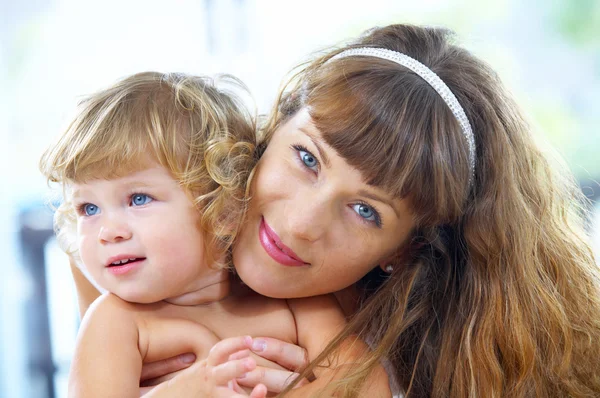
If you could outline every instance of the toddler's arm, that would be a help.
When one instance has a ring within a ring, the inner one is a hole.
[[[93,303],[83,320],[79,333],[69,379],[69,396],[87,398],[92,397],[140,397],[139,381],[143,361],[155,361],[174,356],[182,352],[194,352],[197,358],[206,358],[209,354],[208,349],[219,341],[217,337],[203,326],[188,320],[156,316],[158,304],[141,305],[128,303],[111,294],[105,294]],[[180,388],[181,383],[168,384],[172,388]]]
[[[141,372],[142,357],[138,345],[138,328],[133,314],[129,312],[116,296],[107,294],[100,297],[90,306],[83,319],[78,335],[69,377],[69,397],[106,397],[110,396],[133,397],[139,397],[139,376]]]

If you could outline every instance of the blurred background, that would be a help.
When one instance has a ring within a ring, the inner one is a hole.
[[[57,248],[52,236],[52,214],[47,208],[48,188],[36,166],[43,149],[61,132],[79,99],[129,74],[146,70],[171,71],[205,74],[224,72],[236,75],[248,85],[260,113],[267,113],[284,75],[310,53],[348,39],[373,26],[401,22],[448,26],[457,32],[461,43],[493,65],[525,110],[540,138],[557,148],[573,170],[585,192],[596,207],[589,220],[589,232],[598,257],[600,253],[600,217],[598,209],[600,167],[600,2],[595,0],[498,0],[482,2],[475,0],[368,1],[184,0],[158,1],[92,0],[0,0],[0,251],[4,259],[0,271],[0,397],[29,398],[66,397],[66,379],[79,320],[76,299],[66,258]]]

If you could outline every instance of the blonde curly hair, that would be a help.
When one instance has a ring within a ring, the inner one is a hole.
[[[172,73],[144,72],[127,77],[108,88],[89,96],[80,103],[77,115],[57,142],[45,151],[40,161],[40,169],[50,182],[60,183],[63,190],[63,199],[55,214],[55,228],[60,246],[65,252],[77,258],[76,237],[76,215],[70,199],[70,184],[100,178],[107,179],[119,177],[145,167],[149,158],[169,170],[196,206],[201,215],[199,228],[204,232],[207,258],[218,266],[225,266],[229,257],[225,256],[236,234],[244,214],[246,183],[254,165],[255,133],[254,119],[236,93],[246,90],[242,83],[230,76],[206,77]]]

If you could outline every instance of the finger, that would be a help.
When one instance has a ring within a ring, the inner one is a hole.
[[[308,356],[305,349],[296,345],[271,338],[265,337],[253,338],[252,351],[263,358],[270,360],[292,371],[297,371],[305,367],[308,362]]]
[[[230,355],[228,359],[231,360],[237,359],[241,359],[249,356],[250,354],[250,350],[248,349],[240,351]]]
[[[244,392],[240,393],[237,393],[225,387],[218,387],[216,390],[216,395],[211,394],[210,397],[221,398],[249,398],[247,397],[256,398],[262,398],[266,397],[266,393],[262,394],[259,390],[259,393],[255,395],[248,395]],[[253,391],[251,394],[255,392]],[[201,395],[204,396],[206,395]]]
[[[236,384],[234,379],[233,386],[229,386],[229,389],[240,395],[233,395],[236,397],[241,396],[239,397],[261,398],[265,398],[268,392],[267,387],[262,384],[255,386],[248,396],[246,392],[241,387]]]
[[[213,366],[221,364],[227,361],[230,355],[242,350],[249,349],[252,344],[252,338],[249,336],[242,336],[225,339],[214,345],[211,349],[208,356],[207,361],[208,366]]]
[[[196,360],[196,356],[192,353],[186,353],[161,361],[143,364],[140,380],[145,381],[184,369],[190,366]]]
[[[281,392],[285,388],[296,379],[299,375],[298,373],[273,369],[262,367],[258,367],[255,369],[248,372],[242,377],[237,377],[236,380],[239,384],[248,387],[256,386],[263,383],[269,391],[277,393]],[[303,379],[300,383],[304,384],[307,382]]]
[[[260,385],[255,386],[253,390],[251,392],[249,397],[252,398],[265,398],[267,394],[268,390],[266,386],[262,384],[258,384]]]
[[[243,358],[243,359],[228,361],[213,368],[212,371],[213,379],[217,385],[227,385],[229,381],[240,377],[256,368],[256,363],[254,359],[250,358]]]

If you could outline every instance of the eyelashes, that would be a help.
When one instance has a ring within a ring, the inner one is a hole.
[[[379,211],[373,206],[363,201],[357,201],[359,202],[349,205],[362,221],[370,225],[374,225],[380,229],[383,225],[383,221]],[[314,173],[318,173],[320,170],[320,162],[317,157],[304,146],[300,144],[294,144],[290,146],[295,152],[296,155],[303,167]]]
[[[306,167],[315,172],[318,172],[320,167],[320,163],[317,158],[317,157],[312,154],[307,148],[300,144],[295,144],[291,146],[296,152],[297,156],[304,165]]]
[[[374,223],[377,227],[382,228],[383,224],[382,218],[381,218],[380,214],[375,207],[364,202],[360,202],[352,205],[353,210],[362,218],[367,221]]]
[[[98,214],[100,211],[99,207],[91,203],[82,203],[75,206],[76,208],[76,212],[78,215],[85,216],[92,216]]]
[[[155,200],[151,195],[140,192],[136,192],[128,195],[128,206],[135,207],[139,207],[147,205]],[[101,208],[93,203],[88,202],[84,202],[79,204],[75,204],[75,210],[78,215],[86,217],[90,217],[101,213]]]

